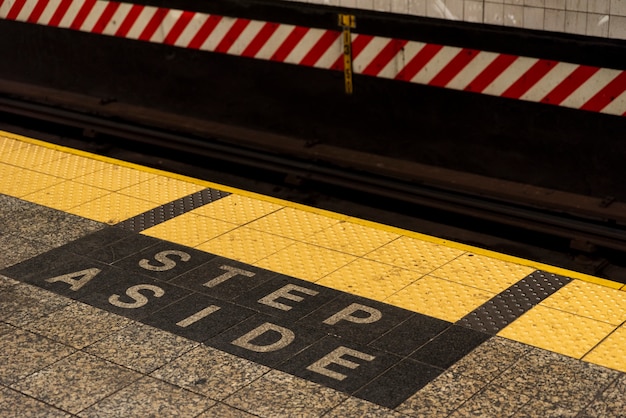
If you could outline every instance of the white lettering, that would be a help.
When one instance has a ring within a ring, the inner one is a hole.
[[[221,265],[220,269],[228,271],[227,272],[203,284],[203,286],[208,287],[214,287],[220,284],[237,275],[242,275],[248,277],[254,277],[255,273],[241,269],[225,265]]]
[[[179,257],[181,261],[186,262],[192,258],[189,254],[182,251],[174,250],[166,250],[158,253],[154,256],[155,260],[161,263],[163,265],[157,265],[157,266],[150,264],[150,260],[146,259],[139,260],[139,266],[147,270],[154,271],[165,271],[173,269],[177,264],[174,260],[167,257],[171,255],[175,255]]]
[[[119,307],[129,309],[134,309],[139,308],[143,306],[148,303],[148,298],[141,294],[139,291],[144,290],[148,290],[152,292],[155,297],[162,297],[165,293],[163,289],[157,286],[145,284],[139,284],[141,285],[130,286],[126,291],[126,295],[133,299],[136,302],[130,303],[120,301],[120,296],[115,294],[110,297],[108,301],[113,305]]]
[[[233,341],[232,344],[256,352],[272,352],[283,348],[290,344],[295,339],[295,334],[289,329],[270,323],[265,323]],[[265,345],[260,345],[252,343],[251,341],[267,332],[273,332],[280,334],[280,339],[273,343]]]
[[[97,268],[91,268],[84,270],[55,277],[47,279],[45,280],[50,283],[59,282],[64,282],[71,285],[69,290],[76,291],[81,288],[102,271]],[[83,277],[77,281],[76,279],[77,277]]]
[[[279,298],[282,298],[298,302],[304,300],[304,298],[290,293],[289,292],[293,290],[309,295],[314,296],[318,294],[319,292],[306,288],[292,284],[287,284],[289,285],[284,286],[276,291],[258,300],[258,302],[272,307],[286,311],[290,310],[294,307],[275,301]]]
[[[182,327],[187,327],[215,312],[221,308],[215,305],[211,305],[206,308],[176,323],[177,326]]]
[[[344,380],[347,376],[347,375],[325,368],[331,364],[335,364],[352,369],[355,369],[361,364],[342,358],[343,355],[347,355],[367,361],[372,361],[377,357],[345,347],[341,346],[306,368],[308,370],[327,376],[340,381]]]
[[[356,303],[355,302],[322,322],[329,325],[335,325],[338,321],[344,320],[359,324],[364,324],[376,322],[382,318],[382,314],[379,310],[363,305]],[[370,315],[363,317],[353,316],[352,314],[358,311],[366,312]]]

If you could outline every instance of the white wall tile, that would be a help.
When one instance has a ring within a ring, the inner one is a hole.
[[[603,37],[607,37],[608,35],[609,23],[610,19],[609,15],[603,14],[596,14],[588,13],[587,18],[586,35],[592,36]]]
[[[519,27],[523,27],[524,23],[524,10],[523,6],[504,4],[503,17],[504,15],[503,24],[506,26]]]
[[[626,17],[622,16],[611,16],[609,24],[609,37],[612,38],[622,39],[626,39]]]
[[[562,32],[565,30],[565,11],[549,9],[546,9],[544,19],[544,30]]]
[[[566,5],[565,3],[566,10],[583,12],[587,12],[587,0],[566,0]]]
[[[497,25],[503,25],[503,19],[504,5],[502,4],[487,2],[485,2],[484,7],[484,23],[492,24]]]
[[[468,22],[476,22],[483,23],[483,1],[478,1],[466,0],[464,4],[464,20]]]
[[[546,0],[545,5],[546,8],[561,10],[565,10],[565,0]]]
[[[389,0],[373,0],[373,9],[377,11],[388,12],[392,11],[391,10],[391,1]]]
[[[523,24],[524,28],[530,29],[543,30],[544,26],[545,9],[536,7],[524,7]]]
[[[401,14],[409,14],[409,1],[407,0],[390,0],[390,6],[391,12]]]
[[[536,7],[545,8],[545,0],[524,0],[524,2],[523,2],[525,6]]]
[[[357,8],[357,0],[340,0],[340,4],[342,7],[351,8]]]
[[[409,7],[409,14],[417,15],[422,16],[426,16],[426,0],[409,0],[408,9]]]
[[[591,13],[604,14],[609,14],[610,10],[610,0],[589,0],[588,2],[588,6],[587,11]]]
[[[464,12],[464,1],[466,0],[445,0],[445,4],[449,12],[454,16],[455,20],[463,20]]]
[[[626,0],[611,0],[610,7],[610,14],[613,15],[626,16]]]
[[[504,4],[522,5],[524,4],[524,0],[504,0]]]
[[[586,13],[577,12],[569,11],[565,11],[565,33],[582,34],[586,34],[586,26],[587,20]]]
[[[447,9],[443,0],[426,0],[426,16],[430,17],[439,18],[445,18]]]

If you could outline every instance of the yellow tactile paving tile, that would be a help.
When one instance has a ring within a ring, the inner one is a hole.
[[[264,258],[269,256],[293,244],[295,241],[286,238],[256,230],[242,226],[198,246],[197,248],[204,251],[249,264],[253,264]]]
[[[438,268],[431,273],[433,276],[475,287],[494,293],[499,293],[525,277],[535,270],[532,268],[476,254],[466,253],[452,261]]]
[[[251,228],[266,232],[301,241],[317,233],[338,223],[339,220],[331,218],[318,214],[294,208],[286,207],[279,210],[250,223],[247,225]]]
[[[50,161],[63,158],[67,156],[67,154],[63,152],[48,148],[35,145],[29,145],[22,147],[16,147],[5,153],[0,154],[0,162],[26,168],[32,168]]]
[[[365,259],[358,259],[339,269],[317,281],[318,284],[338,290],[380,301],[382,301],[412,283],[421,278],[421,275],[412,271]]]
[[[154,203],[117,193],[111,193],[86,203],[67,210],[67,212],[90,219],[113,225],[121,222],[144,212],[154,209],[155,205]]]
[[[572,357],[580,359],[616,328],[614,325],[598,321],[570,313],[540,305],[534,307],[498,333],[498,335],[507,338]]]
[[[430,276],[425,276],[389,297],[383,302],[409,310],[452,322],[455,322],[463,317],[496,295],[479,289]]]
[[[358,256],[362,256],[398,238],[400,235],[390,232],[367,227],[346,221],[342,221],[313,235],[306,239],[308,243],[344,252]]]
[[[0,163],[0,178],[5,179],[12,179],[9,181],[4,181],[0,182],[0,193],[16,197],[21,198],[29,194],[46,188],[63,181],[63,179],[10,165]]]
[[[23,199],[45,206],[60,210],[67,210],[106,195],[110,193],[110,191],[70,181],[64,181],[24,196]]]
[[[150,179],[156,177],[156,174],[146,172],[131,168],[111,164],[101,170],[80,176],[74,179],[75,181],[97,187],[106,189],[112,191],[118,191]]]
[[[120,193],[139,198],[144,200],[151,201],[157,205],[161,205],[175,200],[203,189],[205,188],[196,184],[182,181],[162,176],[156,176],[118,191]]]
[[[194,213],[186,213],[168,221],[147,229],[141,233],[146,235],[192,247],[196,246],[225,233],[237,227],[237,225],[193,214]]]
[[[365,257],[372,260],[415,271],[419,273],[426,274],[461,255],[464,251],[428,242],[413,238],[403,236],[367,254]]]
[[[0,132],[0,155],[4,155],[16,149],[24,147],[31,145],[25,142],[3,136]]]
[[[622,325],[612,333],[583,358],[583,360],[621,371],[626,372],[626,349],[626,326]]]
[[[70,154],[66,154],[67,156],[63,158],[54,160],[34,167],[33,170],[47,174],[52,175],[66,179],[72,179],[101,170],[111,165],[110,164],[94,159]]]
[[[626,321],[626,293],[591,283],[574,280],[543,301],[542,300],[541,305],[573,313],[582,316],[616,325],[619,325]]]
[[[238,224],[243,225],[283,208],[281,205],[236,194],[231,194],[212,203],[193,210],[192,213]]]
[[[265,258],[253,264],[254,265],[273,271],[309,281],[316,281],[356,259],[356,257],[343,253],[300,242],[296,243]]]

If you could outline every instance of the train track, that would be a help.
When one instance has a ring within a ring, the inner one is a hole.
[[[626,206],[619,202],[580,196],[444,170],[384,160],[380,157],[361,155],[356,151],[334,150],[307,143],[295,147],[291,144],[280,149],[287,142],[270,134],[257,133],[252,136],[244,130],[223,128],[212,133],[176,129],[153,126],[116,115],[104,115],[93,112],[87,105],[83,112],[75,106],[63,107],[6,94],[0,96],[0,121],[50,133],[71,130],[77,136],[96,137],[117,145],[133,146],[147,154],[174,151],[186,159],[201,165],[209,163],[272,176],[292,185],[305,185],[309,188],[331,189],[379,202],[384,201],[399,211],[425,213],[442,220],[452,217],[459,223],[485,225],[494,231],[502,228],[537,233],[536,238],[558,239],[570,248],[594,257],[606,251],[626,254]],[[598,274],[608,262],[599,262],[591,273]]]

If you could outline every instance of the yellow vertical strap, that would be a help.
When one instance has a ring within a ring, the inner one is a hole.
[[[352,76],[353,72],[352,59],[352,52],[351,29],[356,28],[356,21],[355,16],[351,15],[339,14],[339,24],[343,29],[343,47],[345,90],[346,94],[351,95],[353,92],[353,83]]]

